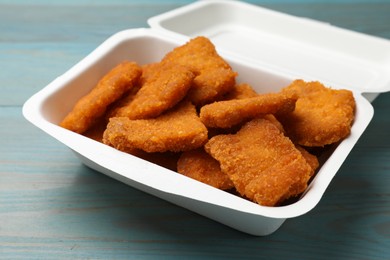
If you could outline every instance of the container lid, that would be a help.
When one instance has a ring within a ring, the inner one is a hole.
[[[259,66],[268,67],[281,71],[292,77],[308,80],[318,80],[332,87],[349,89],[367,93],[378,93],[390,91],[390,44],[389,40],[352,31],[333,26],[329,24],[305,18],[289,15],[246,3],[236,1],[220,0],[213,0],[209,1],[199,1],[153,17],[148,20],[149,26],[169,34],[173,37],[193,37],[202,35],[210,38],[219,50]]]

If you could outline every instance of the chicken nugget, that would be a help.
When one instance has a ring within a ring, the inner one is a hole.
[[[199,149],[183,152],[179,159],[177,163],[177,171],[182,174],[186,176],[212,186],[216,188],[224,190],[228,190],[234,188],[234,186],[228,175],[221,171],[220,166],[218,161],[205,152],[203,148],[199,148]]]
[[[211,41],[205,37],[200,36],[190,40],[190,41],[185,44],[174,49],[163,58],[162,63],[177,63],[188,67],[197,75],[194,80],[194,83],[188,93],[189,99],[197,106],[212,102],[231,90],[234,86],[237,73],[234,72],[230,66],[217,52]]]
[[[92,90],[78,101],[71,111],[63,120],[59,125],[65,128],[78,133],[83,133],[100,117],[105,113],[108,106],[119,98],[130,89],[137,85],[138,80],[141,75],[141,68],[134,62],[124,61],[115,67],[102,78]]]
[[[124,117],[128,117],[131,119],[143,119],[156,117],[172,107],[182,100],[191,86],[195,75],[187,67],[172,63],[161,63],[152,65],[146,68],[146,72],[142,75],[142,84],[141,88],[127,104],[115,110],[115,112],[110,116]]]
[[[265,119],[258,118],[246,123],[236,134],[215,136],[208,141],[205,146],[205,150],[220,163],[221,170],[229,176],[239,194],[259,204],[267,206],[274,206],[279,204],[286,199],[300,194],[306,189],[308,181],[310,177],[311,168],[302,155],[295,147],[291,140],[285,136],[273,123]]]
[[[159,62],[154,62],[156,63],[152,63],[144,64],[142,67],[142,71],[141,80],[140,78],[141,85],[145,84],[145,82],[149,81],[159,70],[161,67],[161,63]]]
[[[350,133],[355,111],[355,102],[352,91],[346,90],[339,90],[328,88],[319,82],[306,82],[302,80],[295,80],[293,83],[281,91],[284,93],[295,93],[298,97],[295,110],[291,113],[276,115],[284,127],[288,135],[295,143],[309,147],[318,146],[320,147],[337,142],[348,136]]]
[[[201,122],[197,114],[194,106],[188,101],[183,101],[172,109],[156,118],[150,119],[146,119],[132,120],[127,117],[115,117],[111,118],[103,135],[103,142],[120,150],[139,149],[149,152],[164,152],[168,151],[177,152],[195,149],[202,146],[207,140],[207,128]]]
[[[288,95],[281,93],[269,93],[267,94],[260,94],[254,97],[241,99],[236,99],[216,102],[203,106],[200,111],[200,116],[201,120],[207,127],[222,128],[228,128],[251,119],[268,114],[273,114],[282,111],[285,113],[294,110],[296,99],[295,95]]]
[[[139,90],[141,86],[140,83],[139,84],[128,91],[119,99],[113,103],[108,107],[104,117],[107,121],[107,124],[109,119],[109,118],[117,116],[119,113],[119,111],[125,107],[129,106],[130,103],[134,100],[135,96]]]

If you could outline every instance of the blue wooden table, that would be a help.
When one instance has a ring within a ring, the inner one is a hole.
[[[57,1],[41,0],[0,0],[0,246],[0,258],[43,259],[63,258],[67,259],[180,258],[239,258],[250,257],[274,259],[390,259],[390,93],[381,94],[373,103],[375,110],[374,119],[345,162],[316,208],[303,216],[286,221],[276,233],[265,237],[254,237],[236,231],[184,209],[134,189],[90,169],[81,164],[71,151],[27,122],[22,116],[21,107],[25,100],[72,66],[90,52],[109,36],[123,29],[142,27],[147,27],[147,18],[191,2],[184,0],[145,1],[107,0],[90,1],[86,0]],[[390,39],[390,1],[343,1],[250,1],[274,10],[324,21],[345,28]]]

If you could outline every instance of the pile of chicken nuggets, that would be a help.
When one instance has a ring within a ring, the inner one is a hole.
[[[320,149],[339,142],[350,134],[355,112],[355,102],[352,92],[348,90],[337,90],[326,87],[319,82],[307,82],[297,79],[277,93],[256,93],[249,84],[236,82],[237,73],[230,66],[217,52],[209,38],[199,36],[167,53],[160,62],[141,65],[131,61],[123,61],[106,74],[89,93],[80,99],[60,124],[64,128],[89,137],[120,150],[161,165],[189,177],[226,191],[231,191],[245,198],[264,206],[276,206],[303,193],[312,177],[319,167],[319,160],[311,151]]]

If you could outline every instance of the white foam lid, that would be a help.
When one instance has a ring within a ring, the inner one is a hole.
[[[261,67],[271,67],[290,75],[294,78],[301,78],[307,80],[318,80],[333,87],[351,89],[363,93],[378,93],[390,91],[390,41],[388,40],[344,29],[325,23],[305,18],[289,15],[238,1],[217,0],[199,1],[151,18],[147,21],[151,27],[178,37],[194,37],[200,35],[210,38],[217,47],[230,55],[237,56]]]

